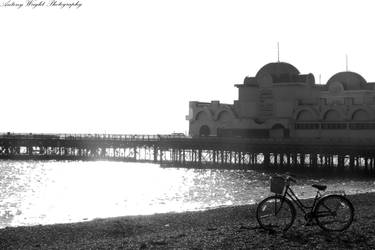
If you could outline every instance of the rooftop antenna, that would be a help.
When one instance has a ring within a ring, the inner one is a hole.
[[[280,62],[279,57],[279,42],[277,42],[277,58],[278,60],[276,61]]]
[[[346,71],[348,71],[348,57],[346,53],[345,57],[346,55]]]
[[[321,84],[321,74],[319,74],[319,84]]]

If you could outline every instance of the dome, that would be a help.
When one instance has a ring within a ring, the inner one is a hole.
[[[256,79],[264,76],[267,75],[271,76],[273,80],[273,82],[288,82],[295,78],[300,74],[297,68],[292,65],[288,63],[282,62],[274,62],[276,63],[271,63],[267,64],[260,69],[256,75]]]
[[[367,83],[365,79],[360,75],[358,73],[347,71],[343,72],[340,72],[334,75],[329,79],[327,83],[328,87],[332,84],[336,83],[338,82],[342,84],[345,90],[356,90],[361,89],[363,85]]]
[[[278,76],[278,77],[282,75],[294,75],[292,76],[298,75],[300,74],[297,68],[292,65],[288,63],[282,62],[274,62],[276,63],[271,63],[267,64],[260,69],[256,75],[258,78],[258,76],[266,74],[270,74],[272,76]]]

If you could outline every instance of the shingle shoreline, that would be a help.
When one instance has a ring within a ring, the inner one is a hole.
[[[302,217],[298,217],[293,227],[286,234],[271,234],[259,228],[255,215],[256,204],[232,207],[219,208],[205,211],[160,214],[145,216],[132,216],[101,219],[86,222],[67,224],[59,224],[42,226],[5,228],[0,230],[0,249],[375,249],[375,192],[348,196],[355,208],[355,220],[349,229],[341,233],[326,233],[316,226],[305,226]]]

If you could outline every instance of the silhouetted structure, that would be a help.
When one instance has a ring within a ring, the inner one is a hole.
[[[175,167],[214,168],[235,168],[246,169],[257,168],[262,169],[304,171],[332,174],[341,173],[352,173],[364,174],[368,176],[375,176],[375,139],[263,139],[214,137],[192,138],[179,135],[125,135],[59,134],[0,134],[0,159],[29,160],[104,160],[140,162],[150,162],[162,164],[171,164]]]
[[[239,92],[239,98],[232,104],[223,104],[218,101],[213,101],[209,103],[190,101],[190,109],[188,117],[189,123],[189,134],[194,137],[203,136],[211,136],[257,138],[375,138],[375,83],[369,83],[359,74],[347,71],[334,74],[325,85],[316,84],[313,74],[301,74],[293,65],[283,62],[275,62],[263,66],[257,73],[255,77],[245,77],[243,84],[235,85]]]
[[[0,134],[0,158],[5,159],[106,160],[151,162],[179,166],[200,168],[204,167],[225,168],[267,168],[285,170],[331,173],[363,173],[369,176],[375,176],[375,83],[368,83],[359,74],[352,72],[340,72],[331,77],[325,85],[316,84],[312,74],[302,74],[293,66],[287,63],[278,62],[268,64],[261,68],[255,77],[246,77],[243,84],[237,85],[240,98],[231,105],[214,101],[210,103],[190,102],[190,109],[188,118],[190,125],[189,132],[191,136],[177,135],[130,135],[74,134]]]

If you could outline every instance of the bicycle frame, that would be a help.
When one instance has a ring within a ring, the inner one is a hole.
[[[332,194],[327,194],[325,191],[326,187],[322,185],[312,185],[317,188],[314,200],[310,199],[304,202],[300,200],[291,188],[290,181],[296,182],[293,178],[286,176],[283,188],[277,181],[273,183],[271,178],[271,190],[275,195],[266,198],[259,203],[256,212],[256,217],[260,226],[264,229],[269,230],[275,227],[285,231],[289,229],[298,215],[294,204],[296,204],[303,214],[308,226],[316,224],[324,230],[329,231],[342,231],[348,228],[353,221],[354,215],[354,209],[352,204],[344,195],[336,193]],[[279,212],[283,221],[279,225]],[[326,219],[321,217],[329,217]]]
[[[322,196],[318,189],[312,206],[308,206],[304,205],[301,201],[296,195],[290,187],[289,183],[287,186],[286,184],[286,189],[284,193],[283,198],[285,198],[287,197],[295,203],[298,207],[304,214],[305,215],[309,213],[312,213],[314,208],[317,203],[317,202],[321,197]],[[310,211],[307,210],[310,209]]]

